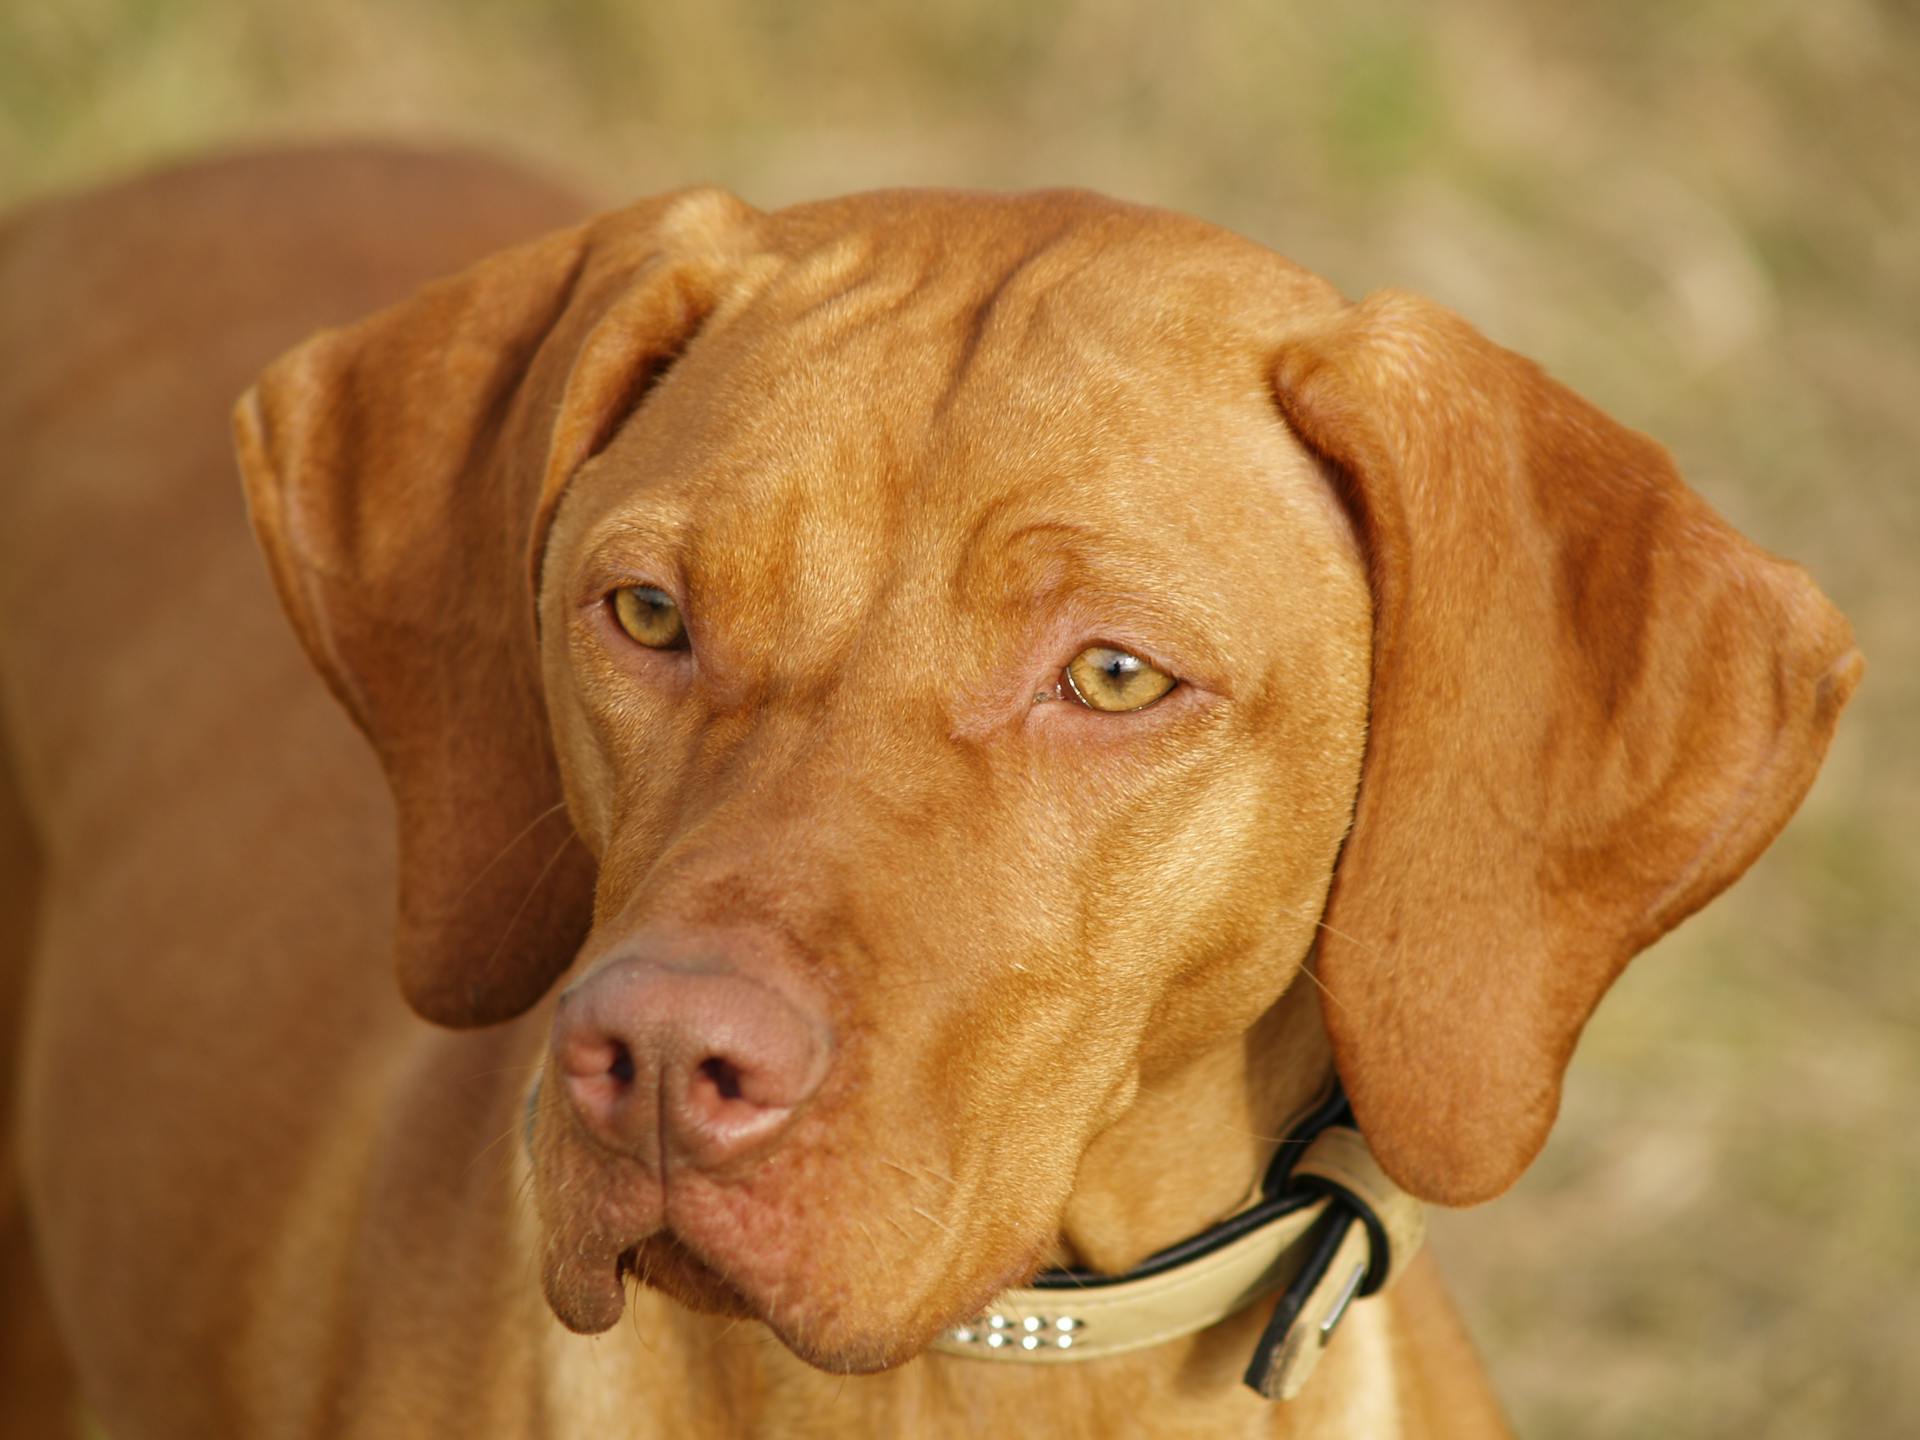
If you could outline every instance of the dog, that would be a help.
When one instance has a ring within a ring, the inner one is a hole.
[[[547,182],[487,161],[349,148],[214,161],[25,213],[0,236],[0,431],[8,438],[3,533],[9,1026],[21,1052],[6,1264],[10,1423],[49,1425],[81,1396],[110,1436],[1485,1436],[1505,1433],[1497,1404],[1418,1239],[1419,1205],[1483,1202],[1515,1181],[1545,1141],[1581,1026],[1629,958],[1736,879],[1798,805],[1863,665],[1848,627],[1799,569],[1746,543],[1681,482],[1668,455],[1433,303],[1391,290],[1356,303],[1259,245],[1194,220],[1080,193],[883,192],[763,213],[718,190],[680,191],[599,217]]]

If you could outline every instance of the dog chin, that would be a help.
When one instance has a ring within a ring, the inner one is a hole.
[[[947,1323],[944,1319],[919,1320],[912,1315],[875,1314],[814,1277],[811,1283],[792,1287],[780,1280],[756,1285],[730,1279],[671,1233],[663,1233],[635,1248],[630,1269],[632,1276],[693,1311],[725,1318],[757,1320],[800,1360],[818,1369],[834,1374],[866,1374],[893,1368],[917,1356]]]
[[[946,1320],[913,1322],[889,1317],[870,1317],[863,1323],[853,1322],[849,1317],[784,1315],[778,1320],[761,1317],[778,1340],[801,1361],[823,1372],[845,1375],[864,1375],[890,1370],[918,1357],[946,1326]]]
[[[691,1311],[723,1318],[758,1320],[801,1361],[827,1373],[854,1375],[887,1371],[916,1357],[947,1325],[965,1316],[855,1315],[850,1307],[820,1304],[818,1295],[796,1302],[761,1303],[696,1255],[673,1233],[662,1231],[614,1255],[603,1250],[591,1256],[578,1247],[547,1267],[545,1289],[548,1303],[561,1323],[578,1334],[597,1334],[612,1328],[623,1315],[628,1284],[648,1286]]]

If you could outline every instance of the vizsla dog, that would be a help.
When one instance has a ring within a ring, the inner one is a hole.
[[[1196,221],[1081,194],[878,193],[764,214],[718,191],[681,192],[591,220],[546,184],[478,162],[343,151],[220,162],[40,209],[0,237],[9,1028],[21,1041],[8,1191],[6,1399],[20,1434],[83,1398],[110,1436],[1491,1436],[1504,1427],[1418,1240],[1418,1201],[1465,1205],[1500,1193],[1542,1147],[1581,1026],[1626,960],[1739,876],[1799,803],[1862,667],[1848,628],[1799,570],[1745,543],[1681,483],[1667,455],[1431,302],[1389,291],[1356,304],[1264,248]]]

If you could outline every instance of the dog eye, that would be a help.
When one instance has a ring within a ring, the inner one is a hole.
[[[1111,647],[1093,646],[1081,652],[1067,666],[1066,677],[1074,696],[1089,708],[1110,714],[1139,710],[1160,699],[1176,686],[1176,680],[1134,654]]]
[[[662,650],[684,648],[687,636],[681,613],[672,598],[658,588],[638,586],[616,590],[611,597],[616,620],[626,635],[643,646]]]

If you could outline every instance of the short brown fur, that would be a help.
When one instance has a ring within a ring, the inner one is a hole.
[[[1462,1204],[1504,1190],[1543,1143],[1578,1030],[1626,959],[1736,878],[1798,804],[1861,666],[1845,625],[1799,571],[1745,544],[1683,487],[1665,455],[1431,303],[1388,293],[1357,306],[1262,248],[1194,221],[1085,196],[894,192],[763,214],[715,191],[669,196],[581,224],[567,196],[481,163],[347,152],[222,162],[45,209],[0,237],[0,424],[13,448],[0,559],[7,734],[21,787],[17,888],[38,892],[40,924],[25,1020],[20,1155],[51,1302],[87,1396],[114,1435],[1499,1435],[1502,1423],[1429,1263],[1356,1309],[1299,1402],[1270,1406],[1237,1384],[1265,1306],[1153,1351],[1081,1366],[1012,1369],[918,1353],[937,1331],[1047,1262],[1119,1269],[1234,1208],[1272,1151],[1275,1129],[1337,1069],[1387,1170],[1417,1195]],[[707,956],[820,996],[835,1036],[832,1071],[769,1156],[673,1179],[594,1146],[565,1110],[545,1044],[554,998],[635,953]],[[1097,641],[1135,649],[1183,681],[1148,711],[1095,716],[1054,684],[1076,648]],[[684,657],[624,646],[602,600],[621,583],[670,589],[694,638]],[[273,352],[395,300],[267,367],[235,421],[254,522],[304,657],[276,608],[229,481],[221,412]],[[19,1415],[64,1404],[61,1372],[38,1365],[4,1387]],[[627,1286],[614,1267],[631,1248],[652,1289]]]

